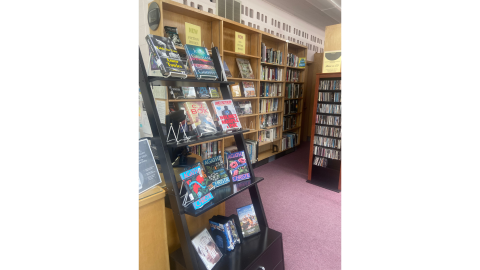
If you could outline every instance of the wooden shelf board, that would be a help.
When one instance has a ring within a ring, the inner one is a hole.
[[[262,65],[276,66],[281,67],[286,67],[286,65],[278,64],[271,63],[265,62],[261,62]]]
[[[258,99],[258,97],[236,97],[232,98],[232,100],[245,100]]]
[[[260,80],[260,82],[264,82],[279,83],[283,83],[286,81],[281,81],[267,80]]]
[[[258,97],[261,99],[278,98],[283,98],[283,96],[274,96],[270,97]]]
[[[246,58],[250,58],[259,59],[262,57],[258,56],[251,55],[240,53],[239,53],[232,51],[224,50],[223,53],[226,57],[226,55],[230,55]]]
[[[236,81],[259,81],[259,79],[253,79],[241,78],[231,77],[227,77],[227,80]]]
[[[259,141],[259,146],[267,145],[268,144],[273,143],[280,140],[282,138],[278,138],[272,141],[260,142]]]
[[[299,100],[303,99],[303,97],[301,98],[286,98],[283,100]]]
[[[246,114],[244,115],[238,115],[238,118],[243,118],[255,116],[258,116],[258,114]]]
[[[286,114],[282,115],[285,117],[286,116],[291,116],[300,114],[303,112],[296,112],[298,113]]]
[[[298,84],[304,84],[304,82],[297,82],[289,81],[285,81],[285,83],[289,83]]]
[[[262,129],[259,129],[259,131],[271,129],[278,127],[280,127],[284,125],[282,124],[277,124],[279,125],[270,126],[266,128]]]
[[[271,111],[273,112],[259,113],[259,115],[269,114],[280,113],[283,111]]]
[[[288,47],[295,48],[304,49],[308,49],[307,47],[296,43],[294,43],[287,41]]]
[[[213,99],[169,99],[169,102],[197,102],[208,101],[223,100],[220,98],[215,98]]]
[[[285,132],[289,132],[296,129],[300,128],[302,126],[298,126],[287,130],[283,130],[282,133]]]
[[[306,69],[301,67],[297,67],[285,66],[290,69],[304,70]]]

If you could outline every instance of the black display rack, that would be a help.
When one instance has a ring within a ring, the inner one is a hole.
[[[250,170],[251,178],[247,184],[243,181],[238,183],[243,183],[241,188],[236,188],[233,183],[214,189],[212,193],[214,199],[199,209],[195,210],[192,205],[183,208],[179,189],[173,169],[168,149],[197,143],[207,139],[212,140],[227,136],[233,136],[239,151],[247,151],[243,134],[249,130],[244,130],[228,134],[221,133],[204,139],[196,139],[183,143],[167,143],[160,119],[156,107],[150,84],[170,86],[180,86],[184,85],[193,86],[215,85],[219,87],[224,99],[233,99],[229,87],[232,82],[222,81],[214,81],[157,77],[148,77],[140,50],[139,52],[139,83],[142,96],[153,135],[151,141],[156,147],[159,154],[159,159],[166,185],[166,206],[172,209],[176,228],[180,240],[181,248],[170,254],[171,264],[175,263],[177,267],[183,267],[189,270],[206,269],[192,244],[185,215],[198,216],[210,209],[248,189],[261,231],[259,234],[243,239],[242,243],[232,251],[223,255],[219,262],[211,270],[236,269],[266,269],[279,270],[284,269],[282,234],[268,227],[267,221],[257,184],[262,181],[263,177],[256,177],[248,153],[245,157]],[[217,74],[222,74],[222,68],[218,51],[215,47],[212,51],[212,56]]]

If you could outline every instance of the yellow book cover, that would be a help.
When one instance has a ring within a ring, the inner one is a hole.
[[[341,51],[329,51],[324,53],[323,65],[322,72],[325,73],[334,73],[341,72]]]
[[[231,87],[232,97],[241,97],[241,93],[239,85],[232,85]]]
[[[202,46],[201,41],[201,27],[196,25],[185,22],[185,31],[186,39],[185,43],[188,44],[198,46]]]
[[[243,34],[239,32],[235,32],[235,52],[240,53],[246,54],[245,53],[245,41],[246,39],[245,34]]]

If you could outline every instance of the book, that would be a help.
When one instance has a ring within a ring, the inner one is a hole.
[[[179,87],[169,86],[169,90],[171,97],[171,98],[176,99],[181,99],[185,98],[184,94],[181,88]]]
[[[241,74],[242,78],[251,79],[255,79],[252,68],[251,69],[250,61],[247,59],[240,58],[236,58],[236,61]]]
[[[220,95],[218,91],[217,87],[208,87],[211,98],[220,98]]]
[[[197,97],[196,94],[195,87],[182,87],[183,95],[184,93],[184,98],[195,99]]]
[[[221,156],[215,156],[217,157],[210,158],[203,161],[206,173],[209,179],[213,182],[213,187],[217,187],[230,183],[230,179],[225,169],[223,164],[224,164]]]
[[[223,61],[224,68],[225,74],[226,72],[226,77],[233,77],[225,61]]]
[[[235,182],[250,179],[250,175],[247,162],[246,163],[245,153],[244,151],[240,151],[238,152],[232,153],[227,156],[228,164],[228,168],[233,182]]]
[[[239,104],[240,109],[243,111],[243,114],[253,114],[252,110],[252,106],[251,101],[240,101]]]
[[[251,236],[260,232],[260,229],[253,205],[254,204],[251,204],[237,209],[238,219],[239,217],[243,238]]]
[[[206,87],[195,87],[196,93],[197,98],[207,99],[211,97],[210,94],[209,89]]]
[[[198,200],[210,192],[207,181],[208,181],[208,178],[204,177],[204,173],[201,168],[201,166],[197,166],[189,170],[180,173],[180,177],[184,184],[187,189],[190,199],[194,200],[194,201]]]
[[[199,256],[203,262],[207,270],[211,270],[215,265],[219,261],[223,255],[217,246],[206,228],[196,236],[196,237],[192,239],[192,243]]]
[[[196,130],[198,137],[201,137],[215,134],[217,130],[206,103],[204,102],[185,102],[185,106],[188,117],[192,124],[192,128]]]
[[[183,45],[180,40],[180,36],[179,38],[177,27],[164,26],[165,34],[165,36],[169,38],[173,43],[176,46],[183,47]]]
[[[222,130],[227,132],[237,130],[241,130],[242,127],[235,109],[232,100],[220,100],[216,101],[212,101],[211,103],[214,110],[219,119],[219,123],[221,124]]]
[[[185,49],[193,71],[197,79],[215,80],[219,79],[217,74],[212,60],[206,48],[193,45],[184,45]]]
[[[254,84],[253,82],[245,81],[247,82],[242,82],[245,97],[254,97],[256,96],[255,91]]]
[[[238,85],[232,85],[231,88],[232,97],[241,97],[241,95],[240,86]]]
[[[159,70],[163,76],[169,76],[186,78],[187,70],[182,61],[173,43],[169,38],[152,35],[147,35],[146,39],[149,50],[152,66],[151,64],[151,69],[155,70]]]
[[[213,216],[209,221],[210,227],[210,231],[216,244],[222,253],[226,253],[233,250],[235,246],[236,242],[233,240],[233,236],[230,228],[229,230],[229,225],[228,221],[222,220],[216,216]]]

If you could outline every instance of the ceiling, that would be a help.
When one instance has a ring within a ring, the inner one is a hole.
[[[312,25],[325,30],[325,26],[337,24],[341,23],[341,0],[272,0],[262,0],[269,3],[299,18]],[[323,16],[319,16],[320,13]]]

